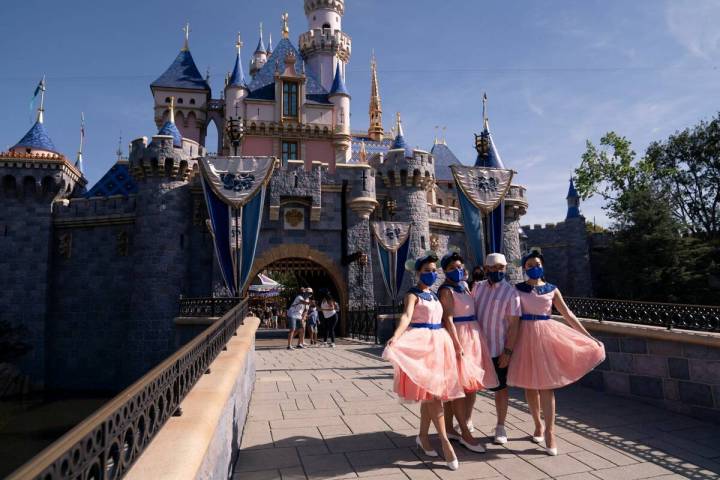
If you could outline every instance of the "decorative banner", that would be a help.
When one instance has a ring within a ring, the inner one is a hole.
[[[209,214],[215,249],[223,279],[233,295],[239,295],[247,282],[254,258],[260,229],[266,189],[277,160],[273,157],[204,157],[199,160],[203,189]]]
[[[513,170],[484,167],[472,167],[460,165],[452,165],[451,167],[457,188],[459,203],[461,209],[465,233],[474,254],[476,264],[481,266],[486,253],[502,252],[504,221],[504,199],[510,187],[513,175]]]
[[[393,301],[396,299],[404,276],[404,267],[409,251],[409,244],[408,240],[410,231],[410,223],[406,222],[392,222],[378,221],[373,223],[373,232],[376,239],[378,256],[384,283],[387,291]]]

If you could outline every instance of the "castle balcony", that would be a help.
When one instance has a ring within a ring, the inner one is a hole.
[[[437,220],[445,222],[450,222],[459,224],[460,220],[460,209],[456,207],[445,206],[441,205],[428,204],[429,214],[429,220]]]
[[[521,216],[526,214],[528,206],[528,201],[526,195],[526,187],[521,185],[516,185],[512,184],[505,198],[506,212],[509,210],[513,215]]]
[[[299,45],[302,55],[306,57],[318,52],[330,52],[336,55],[343,61],[348,61],[351,54],[351,37],[346,33],[340,30],[335,30],[327,29],[315,29],[302,33],[299,38]]]
[[[335,133],[331,126],[327,125],[292,122],[281,122],[250,120],[246,120],[244,134],[247,136],[264,136],[290,138],[333,139]]]
[[[223,112],[225,107],[225,100],[223,99],[211,99],[208,103],[208,111],[210,111]]]

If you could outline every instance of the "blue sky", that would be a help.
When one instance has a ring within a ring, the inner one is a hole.
[[[354,42],[346,80],[352,96],[352,129],[366,129],[369,89],[369,59],[373,48],[377,55],[385,128],[391,128],[395,111],[402,112],[406,136],[411,144],[430,149],[436,125],[447,126],[447,143],[464,163],[474,162],[473,134],[481,128],[481,93],[488,92],[491,129],[505,164],[519,172],[515,180],[527,186],[530,208],[523,224],[553,222],[564,219],[568,176],[579,163],[586,139],[597,142],[604,132],[614,130],[630,138],[639,153],[647,144],[716,114],[720,107],[720,2],[709,0],[547,0],[462,0],[348,0],[343,26]],[[169,66],[182,44],[182,26],[187,19],[191,24],[190,49],[202,73],[209,67],[214,97],[218,97],[225,72],[232,68],[236,32],[240,31],[247,45],[242,54],[246,65],[257,41],[260,20],[277,41],[280,36],[280,13],[289,11],[292,42],[307,26],[301,0],[206,1],[140,2],[5,0],[0,8],[0,64],[4,66],[0,81],[4,109],[0,119],[0,148],[13,145],[30,126],[29,99],[41,75],[47,74],[46,127],[59,149],[73,159],[78,146],[79,114],[85,111],[87,139],[85,157],[86,174],[92,185],[113,164],[120,131],[125,152],[130,139],[155,133],[149,84]],[[599,200],[589,200],[580,207],[587,218],[607,225]]]

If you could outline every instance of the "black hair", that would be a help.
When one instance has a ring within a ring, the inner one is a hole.
[[[443,270],[445,270],[449,264],[456,261],[461,261],[459,262],[464,263],[464,261],[460,254],[456,252],[452,252],[452,253],[443,257],[441,261],[441,266]]]

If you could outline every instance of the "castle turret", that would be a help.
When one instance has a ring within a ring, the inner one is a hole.
[[[396,137],[383,162],[376,167],[376,182],[385,187],[385,213],[394,220],[411,222],[411,227],[409,240],[409,258],[416,258],[431,248],[430,244],[428,194],[432,189],[435,183],[435,171],[431,154],[426,151],[410,148],[406,142],[399,112],[396,121]],[[415,282],[411,275],[405,275],[400,291],[405,291]],[[391,212],[389,204],[393,205]]]
[[[44,118],[45,83],[44,78],[38,87],[41,98],[35,122],[25,135],[7,151],[0,153],[0,197],[2,201],[0,212],[0,302],[2,306],[2,319],[14,326],[24,327],[23,339],[32,349],[17,361],[23,375],[27,375],[33,387],[42,387],[47,380],[46,371],[47,365],[46,348],[48,331],[49,299],[52,291],[50,266],[73,256],[72,231],[53,226],[52,212],[79,189],[84,188],[86,181],[79,169],[57,149],[45,127]]]
[[[572,177],[570,177],[569,184],[569,188],[568,193],[566,198],[567,202],[568,209],[567,210],[566,219],[577,218],[581,217],[580,208],[579,210],[580,197],[574,185],[574,181]]]
[[[253,76],[264,66],[267,61],[268,56],[269,56],[266,50],[263,39],[263,30],[262,23],[260,23],[259,30],[259,38],[257,46],[252,58],[250,62],[250,75]]]
[[[198,167],[189,152],[195,143],[182,138],[174,120],[174,103],[171,97],[169,119],[148,144],[146,136],[135,140],[131,143],[129,163],[137,188],[132,257],[133,267],[128,319],[124,325],[128,340],[128,359],[123,364],[125,381],[137,378],[148,365],[154,365],[172,352],[175,344],[173,319],[177,314],[177,298],[188,290],[190,257],[189,253],[192,224],[192,200],[189,181]]]
[[[328,96],[329,100],[334,106],[334,132],[335,164],[346,163],[350,158],[352,153],[351,148],[350,125],[350,102],[351,98],[347,89],[338,64],[336,67],[336,71],[334,80]]]
[[[368,134],[369,138],[375,141],[379,141],[383,139],[384,133],[382,122],[382,112],[381,99],[379,91],[379,85],[377,77],[377,68],[374,52],[371,61],[371,86],[369,112],[369,116],[370,122],[368,130]]]
[[[268,45],[267,47],[266,54],[268,58],[272,55],[273,49],[272,34],[270,31],[269,36]]]
[[[204,146],[206,132],[208,103],[211,97],[211,90],[207,81],[200,73],[190,52],[189,45],[189,23],[184,28],[185,36],[184,45],[173,62],[164,73],[150,85],[154,100],[155,124],[159,128],[167,121],[169,114],[168,107],[171,97],[175,97],[175,113],[177,125],[183,137],[194,141]]]
[[[350,59],[351,51],[351,38],[342,31],[342,18],[344,14],[344,0],[304,0],[304,9],[308,24],[308,31],[301,34],[299,40],[300,51],[307,62],[309,67],[315,74],[324,88],[329,91],[334,80],[334,75],[338,66],[344,81],[345,78],[345,68]]]
[[[244,99],[248,96],[249,90],[245,78],[242,65],[241,50],[243,43],[238,32],[236,45],[237,53],[233,70],[228,80],[225,90],[225,124],[234,127],[238,135],[232,138],[227,138],[230,133],[225,128],[226,141],[223,142],[224,145],[233,146],[232,155],[239,155],[241,124],[242,120],[245,116],[245,106]]]

